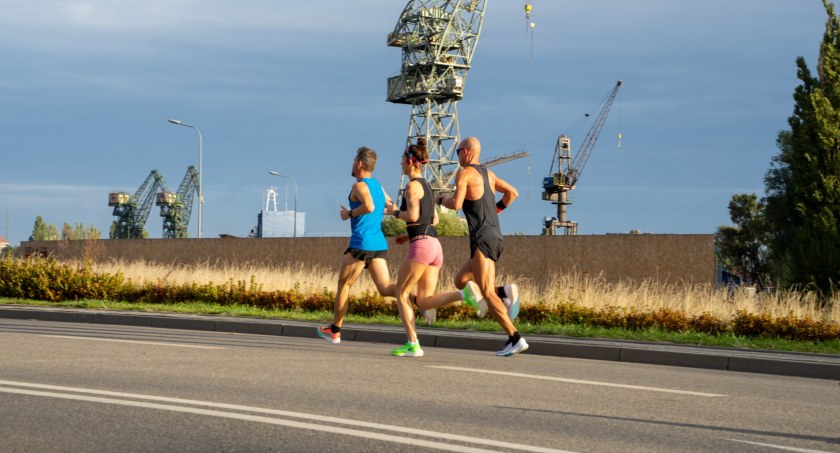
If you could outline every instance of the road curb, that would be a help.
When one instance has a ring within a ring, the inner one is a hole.
[[[840,380],[840,356],[717,348],[595,339],[538,336],[528,335],[529,347],[528,354],[562,357],[731,371],[823,379]],[[288,320],[226,317],[207,315],[191,315],[160,313],[123,312],[6,305],[0,307],[0,318],[134,326],[310,338],[317,338],[316,324]],[[418,328],[418,337],[423,345],[434,347],[486,351],[494,351],[500,348],[505,338],[502,334]],[[354,325],[342,330],[342,340],[392,344],[401,344],[406,340],[402,327]]]

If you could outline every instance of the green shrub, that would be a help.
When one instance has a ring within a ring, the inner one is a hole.
[[[54,302],[58,301],[88,299],[108,299],[123,293],[125,284],[123,275],[119,273],[115,275],[96,274],[91,270],[89,261],[76,266],[60,263],[53,258],[33,257],[22,259],[7,257],[0,260],[0,296],[41,300]]]
[[[725,333],[731,330],[728,323],[714,316],[707,312],[704,313],[691,319],[689,322],[690,328],[692,331],[714,335]]]
[[[312,311],[333,311],[335,293],[325,288],[313,294],[304,294],[297,285],[291,290],[264,291],[252,275],[249,281],[232,279],[220,284],[213,283],[172,285],[162,281],[137,284],[125,280],[123,274],[110,275],[94,273],[89,262],[74,265],[60,263],[52,258],[35,257],[23,259],[10,257],[0,259],[0,297],[40,300],[54,302],[85,299],[154,303],[173,303],[200,302],[224,305],[245,305],[270,309]],[[565,324],[634,330],[656,329],[673,332],[699,332],[713,335],[730,333],[736,336],[772,338],[817,342],[840,339],[840,324],[795,317],[792,313],[784,317],[774,318],[767,314],[752,314],[742,310],[737,312],[731,320],[722,320],[706,312],[692,318],[682,311],[663,308],[653,311],[639,311],[635,309],[609,306],[596,310],[568,302],[550,303],[541,300],[538,303],[522,306],[518,322],[532,325],[547,324]],[[379,316],[397,316],[398,310],[392,298],[385,298],[372,290],[349,298],[347,312],[370,317]],[[475,318],[473,311],[463,304],[451,304],[438,310],[438,319],[462,320]]]

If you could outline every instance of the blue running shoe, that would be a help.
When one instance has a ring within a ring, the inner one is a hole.
[[[520,301],[518,287],[515,283],[503,286],[505,296],[502,300],[506,308],[510,320],[512,321],[516,319],[520,310]]]

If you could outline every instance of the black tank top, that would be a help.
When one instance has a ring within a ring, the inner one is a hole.
[[[464,200],[462,208],[467,221],[471,244],[486,242],[493,240],[499,240],[503,239],[500,229],[498,215],[495,203],[495,194],[489,183],[487,168],[481,165],[472,164],[468,166],[475,168],[482,177],[484,184],[484,194],[479,200]]]
[[[425,235],[437,237],[436,229],[433,225],[434,221],[434,214],[435,204],[433,192],[429,183],[423,178],[416,178],[411,181],[417,181],[423,186],[424,194],[420,201],[420,215],[417,221],[411,225],[407,225],[407,232],[410,238],[420,235]],[[404,194],[400,208],[401,211],[407,210],[407,203]]]

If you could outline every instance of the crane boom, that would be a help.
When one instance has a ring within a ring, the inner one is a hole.
[[[571,165],[574,170],[573,177],[570,181],[570,185],[574,186],[583,170],[595,145],[608,114],[621,86],[623,81],[619,80],[607,98],[591,129],[587,134],[578,152]]]
[[[530,153],[527,151],[519,151],[494,158],[486,161],[481,164],[486,167],[490,167],[508,162],[517,159],[529,156]],[[442,180],[450,182],[450,186],[454,187],[452,180],[458,169],[444,174]],[[449,191],[446,189],[442,189],[439,191]]]
[[[512,153],[500,156],[489,160],[482,163],[486,167],[490,167],[496,165],[502,164],[513,160],[528,156],[530,152],[526,151],[521,151]]]
[[[603,105],[592,127],[587,134],[576,157],[572,159],[570,138],[563,133],[557,140],[550,171],[550,176],[544,179],[543,184],[544,189],[543,199],[557,205],[557,217],[546,217],[544,222],[543,235],[556,235],[557,228],[565,228],[565,235],[577,235],[577,223],[566,219],[566,206],[572,204],[568,197],[568,192],[574,189],[591,154],[608,114],[622,84],[620,79],[601,103]],[[557,172],[553,172],[555,160],[558,166]]]

